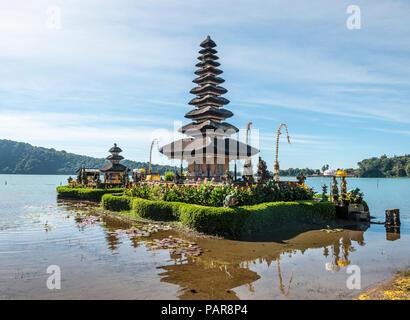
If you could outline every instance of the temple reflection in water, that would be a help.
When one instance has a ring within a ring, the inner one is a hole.
[[[278,288],[283,296],[288,296],[292,289],[292,280],[298,276],[281,265],[281,258],[291,258],[296,255],[305,253],[308,249],[318,249],[323,248],[322,254],[328,261],[324,267],[327,271],[337,272],[350,264],[349,253],[356,251],[354,243],[358,246],[364,246],[364,231],[346,230],[335,232],[328,232],[316,230],[302,233],[282,243],[274,242],[251,242],[194,238],[195,242],[206,250],[200,257],[187,257],[175,254],[170,254],[169,264],[156,267],[161,281],[179,286],[177,293],[179,299],[239,299],[234,289],[245,285],[250,294],[255,291],[254,283],[262,277],[254,270],[258,265],[265,264],[271,269],[278,282]],[[117,237],[107,231],[107,242],[109,247],[114,253],[120,241]],[[137,247],[143,244],[143,240],[131,239],[131,246]],[[166,234],[175,234],[173,231]]]
[[[307,249],[323,248],[323,257],[330,258],[331,271],[336,272],[350,264],[349,253],[356,251],[353,242],[360,246],[364,245],[363,231],[355,231],[345,230],[340,232],[328,233],[321,231],[312,231],[301,234],[283,244],[229,241],[225,240],[203,240],[203,246],[212,248],[197,259],[188,258],[179,263],[158,267],[158,275],[162,277],[161,281],[174,284],[180,286],[179,299],[239,299],[232,289],[245,285],[251,293],[255,290],[253,283],[262,277],[256,272],[250,269],[254,266],[264,263],[275,273],[278,279],[279,289],[282,295],[286,296],[290,293],[292,281],[296,275],[291,272],[285,277],[280,263],[283,256],[291,257],[298,253],[304,253]],[[216,243],[212,246],[211,241],[220,243],[217,248]]]

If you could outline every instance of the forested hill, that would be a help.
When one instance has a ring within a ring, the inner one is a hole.
[[[385,154],[379,158],[375,157],[368,159],[363,160],[358,163],[359,168],[357,170],[359,176],[364,177],[410,177],[410,154],[402,156],[387,157]]]
[[[102,158],[96,158],[69,153],[65,151],[58,151],[46,148],[33,146],[27,143],[17,142],[9,140],[0,140],[0,174],[68,174],[72,175],[75,174],[75,170],[82,166],[89,168],[100,168],[105,164],[109,162]],[[137,162],[124,159],[121,163],[131,169],[138,168],[143,168],[148,169],[149,162]],[[167,171],[175,171],[177,168],[169,166],[152,164],[152,172],[159,172],[163,174]]]

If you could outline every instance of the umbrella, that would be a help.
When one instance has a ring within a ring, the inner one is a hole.
[[[338,170],[336,173],[336,176],[339,177],[344,177],[348,176],[348,173],[347,172],[342,170]]]
[[[334,176],[338,173],[337,172],[336,170],[328,169],[329,170],[325,170],[323,174],[325,176]]]

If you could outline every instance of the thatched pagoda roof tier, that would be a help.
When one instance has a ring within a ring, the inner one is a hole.
[[[216,105],[220,106],[229,104],[230,101],[228,99],[221,97],[220,97],[213,95],[206,95],[204,96],[199,98],[195,98],[190,101],[189,103],[190,105],[194,105],[199,107],[203,105]]]
[[[239,131],[237,127],[225,122],[217,122],[211,119],[199,122],[192,122],[180,128],[178,131],[193,136],[200,132],[204,133],[208,130],[214,130],[216,135],[231,135]]]
[[[227,109],[219,108],[212,106],[209,106],[198,109],[195,109],[188,112],[185,116],[186,118],[190,118],[191,119],[196,120],[200,119],[204,117],[225,119],[233,116],[233,113]]]
[[[201,68],[209,65],[210,66],[216,67],[220,66],[220,63],[216,61],[210,60],[205,60],[207,61],[202,61],[198,63],[194,66],[199,67]]]
[[[225,80],[221,78],[210,74],[207,74],[205,75],[194,79],[193,82],[199,84],[205,84],[209,83],[220,84],[224,82]]]
[[[210,53],[207,53],[202,55],[197,58],[198,60],[203,61],[212,60],[212,61],[220,59],[219,58],[219,57],[215,55]]]
[[[211,84],[204,84],[206,85],[194,87],[191,91],[189,92],[198,96],[201,96],[209,94],[220,95],[224,94],[228,92],[228,90],[220,86],[218,86]]]
[[[202,161],[204,156],[207,158],[222,157],[229,156],[230,160],[237,159],[248,159],[259,152],[259,150],[249,145],[231,138],[215,138],[207,137],[203,139],[195,139],[191,138],[181,139],[161,147],[159,151],[171,159],[179,159],[195,161],[195,157],[197,161]]]
[[[217,52],[218,51],[212,48],[205,48],[198,51],[200,52],[198,53],[203,54],[208,54],[206,53],[216,54]]]
[[[122,152],[122,149],[118,147],[116,143],[113,144],[115,145],[111,148],[109,150],[110,153],[118,153]]]
[[[119,161],[124,159],[124,157],[120,155],[115,154],[111,154],[113,155],[108,155],[110,156],[106,157],[106,159],[111,161],[111,160],[115,161],[117,160]]]
[[[124,157],[118,154],[123,151],[118,147],[116,143],[115,142],[113,147],[108,150],[112,154],[105,158],[111,162],[99,170],[102,172],[112,171],[117,172],[122,172],[126,170],[128,168],[123,165],[118,163],[120,161],[124,159]]]
[[[200,46],[204,48],[212,48],[216,47],[216,43],[212,40],[211,39],[209,35],[208,35],[206,39],[202,42],[201,42]]]
[[[110,163],[104,166],[104,167],[99,170],[102,172],[106,172],[110,171],[117,172],[124,172],[127,168],[127,167],[121,164]]]
[[[197,75],[211,74],[218,75],[222,73],[223,73],[223,71],[219,69],[215,68],[211,66],[207,66],[207,67],[202,68],[194,72]]]

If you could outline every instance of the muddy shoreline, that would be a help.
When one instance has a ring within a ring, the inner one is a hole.
[[[396,271],[394,275],[389,279],[373,287],[369,288],[359,295],[358,295],[352,299],[357,300],[410,300],[410,269],[405,270]]]

